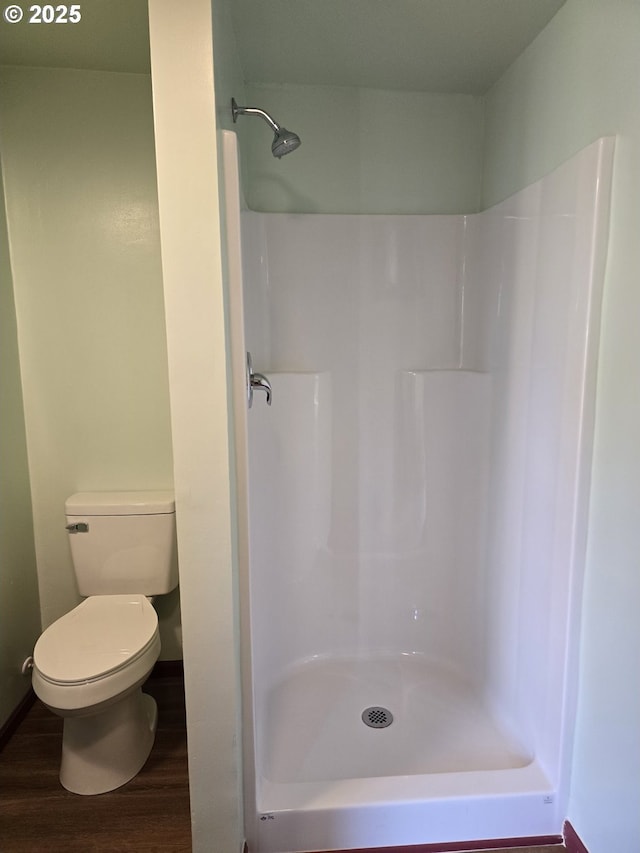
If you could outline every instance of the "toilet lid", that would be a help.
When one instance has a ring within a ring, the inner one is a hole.
[[[127,664],[144,652],[154,639],[158,624],[157,615],[152,605],[143,595],[109,595],[90,597],[46,629],[37,642],[34,651],[34,664],[43,676],[49,680],[59,682],[80,682],[96,679]]]

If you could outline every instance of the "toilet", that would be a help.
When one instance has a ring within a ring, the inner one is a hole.
[[[122,786],[139,772],[152,750],[157,722],[156,701],[140,689],[161,653],[157,615],[149,597],[166,594],[178,586],[175,534],[175,503],[172,491],[133,491],[129,492],[86,492],[73,495],[65,502],[66,525],[79,592],[85,600],[46,629],[35,644],[32,682],[35,693],[50,710],[64,718],[60,782],[69,792],[94,796]]]

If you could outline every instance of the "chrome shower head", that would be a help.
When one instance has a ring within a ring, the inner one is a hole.
[[[274,137],[271,148],[273,156],[279,159],[297,148],[301,145],[301,141],[298,135],[281,126],[265,111],[258,108],[250,107],[239,107],[233,97],[231,101],[231,106],[233,121],[235,123],[239,115],[254,115],[263,118],[269,125],[274,132]]]
[[[297,134],[282,127],[275,133],[271,148],[273,156],[279,159],[283,156],[293,151],[301,145],[301,140]]]

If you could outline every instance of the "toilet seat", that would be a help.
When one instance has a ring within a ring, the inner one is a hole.
[[[41,674],[54,683],[77,683],[102,677],[131,663],[152,641],[158,626],[157,613],[143,595],[110,595],[89,597],[46,629],[37,642],[34,651],[34,660]]]
[[[147,677],[159,654],[160,648],[157,614],[148,600],[142,595],[91,596],[46,629],[37,642],[34,651],[33,687],[40,699],[50,707],[62,710],[78,710],[107,701],[140,683]]]

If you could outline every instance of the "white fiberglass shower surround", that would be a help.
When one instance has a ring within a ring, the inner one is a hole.
[[[250,853],[278,853],[559,835],[566,812],[576,673],[576,646],[586,533],[601,290],[604,273],[613,140],[598,140],[552,174],[484,213],[464,216],[298,215],[240,212],[235,134],[224,132],[240,503],[248,537],[241,547],[246,830]],[[248,411],[244,394],[245,349],[272,384],[272,406],[258,393]]]

